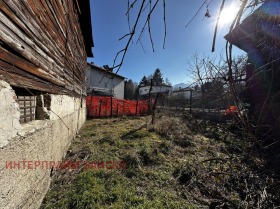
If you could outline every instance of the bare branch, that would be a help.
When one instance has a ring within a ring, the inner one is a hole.
[[[115,64],[116,62],[116,60],[120,54],[121,53],[125,51],[127,49],[123,49],[121,50],[116,54],[113,65],[113,68],[116,68]]]
[[[130,12],[129,14],[130,6],[130,1],[128,0],[128,4],[127,7],[128,5],[127,13],[126,14],[128,23],[129,31],[131,32],[130,18]]]
[[[119,41],[126,37],[131,35],[131,33],[129,33],[123,36],[124,37],[119,38]]]
[[[163,16],[164,20],[164,38],[163,49],[165,49],[166,37],[167,32],[166,21],[166,0],[163,0],[163,6],[164,18]]]
[[[150,18],[150,17],[159,1],[160,0],[157,0],[153,7],[150,11],[148,15],[147,14],[147,18],[143,27],[142,28],[140,35],[139,34],[138,39],[136,43],[137,45],[140,40],[142,36],[145,29],[146,29],[146,25],[147,25]],[[150,27],[149,28],[150,30]]]
[[[127,11],[126,15],[128,15],[130,11],[130,9],[132,9],[134,5],[137,1],[138,0],[133,0],[135,1],[131,4],[130,5]],[[129,0],[128,0],[128,4],[129,4]],[[143,3],[143,2],[142,1],[142,3]]]
[[[125,48],[118,52],[114,60],[113,68],[118,68],[116,72],[117,74],[120,69],[122,65],[126,54],[129,46],[135,33],[140,17],[146,0],[143,0],[139,11],[138,14],[137,18],[130,34],[129,40],[128,41],[125,47]],[[115,65],[116,60],[118,56],[122,51],[123,53],[123,54],[120,64],[116,66]],[[135,1],[136,3],[136,0]]]
[[[212,47],[212,52],[216,51],[215,50],[215,44],[217,31],[220,17],[224,6],[225,0],[223,0],[221,5],[219,13],[216,24],[215,29],[213,40]]]
[[[150,15],[152,10],[151,3],[152,3],[151,0],[149,0],[150,4],[150,12],[147,18],[148,18],[148,27],[149,35],[151,43],[151,45],[154,53],[155,50],[154,49],[154,43],[152,37],[151,29],[150,20]],[[158,1],[157,1],[155,5],[156,5]]]
[[[144,53],[146,54],[146,52],[142,43],[141,40],[139,41]]]

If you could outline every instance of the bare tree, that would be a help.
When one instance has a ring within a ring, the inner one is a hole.
[[[197,103],[200,103],[204,113],[206,107],[210,112],[210,108],[223,109],[230,105],[234,105],[234,96],[231,94],[229,85],[230,85],[228,77],[228,70],[226,62],[221,55],[216,61],[214,58],[206,57],[201,57],[196,53],[189,62],[189,72],[193,78],[193,84],[200,86],[201,96],[201,101],[197,101]],[[233,59],[233,64],[234,74],[233,72],[234,79],[235,93],[239,95],[244,90],[245,84],[244,72],[245,70],[244,66],[246,62],[246,57],[240,56]]]
[[[117,73],[124,61],[128,49],[132,42],[133,44],[133,39],[136,35],[137,44],[139,43],[143,48],[141,41],[144,33],[147,32],[149,36],[152,49],[154,52],[154,43],[151,26],[152,16],[156,8],[162,5],[163,9],[162,17],[164,26],[164,30],[163,34],[164,38],[163,48],[164,48],[167,32],[166,17],[165,13],[166,7],[166,0],[127,0],[128,9],[126,14],[130,31],[119,40],[129,38],[124,48],[117,53],[114,61],[113,68],[117,68]],[[240,98],[240,88],[244,80],[244,76],[243,72],[239,71],[238,60],[235,60],[232,53],[233,44],[229,41],[226,42],[226,67],[218,65],[208,60],[197,60],[196,67],[196,74],[198,83],[207,82],[213,80],[225,83],[232,98],[235,104],[237,104]],[[238,11],[229,29],[229,33],[233,31],[233,29],[240,25],[242,18],[247,14],[255,10],[259,4],[269,1],[267,0],[244,0],[242,1],[238,1],[240,4]],[[207,7],[214,2],[211,0],[205,0],[195,13],[193,17],[187,23],[186,27],[196,18],[201,10],[205,10],[205,17],[211,18]],[[214,34],[213,33],[212,53],[215,49],[216,35],[220,25],[218,24],[221,14],[224,9],[225,0],[221,0],[218,16]],[[264,111],[270,105],[272,98],[268,98],[264,101],[258,121],[259,124],[263,117],[268,114]],[[242,123],[247,130],[249,126],[248,122],[242,120]],[[134,23],[131,24],[131,17],[132,15],[136,16]],[[271,91],[268,89],[267,93],[271,96]],[[120,56],[121,56],[119,64],[116,63]],[[144,19],[144,21],[139,21],[140,19]]]

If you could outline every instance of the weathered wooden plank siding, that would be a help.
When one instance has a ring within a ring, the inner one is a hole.
[[[85,44],[79,20],[79,10],[75,0],[0,0],[0,7],[0,79],[6,80],[14,86],[28,88],[53,93],[60,93],[74,95],[85,94],[85,78],[86,60],[87,56],[85,48]]]

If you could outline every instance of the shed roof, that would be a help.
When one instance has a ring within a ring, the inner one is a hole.
[[[79,16],[79,21],[81,26],[82,34],[83,34],[85,47],[87,54],[88,57],[92,57],[93,56],[92,51],[92,47],[94,47],[94,44],[92,34],[91,14],[90,9],[90,1],[88,0],[78,0],[78,6],[79,8],[81,13],[78,12]]]
[[[260,52],[262,55],[269,56],[269,54],[279,54],[280,40],[279,41],[280,33],[280,12],[280,0],[269,0],[264,3],[249,16],[244,19],[242,23],[225,36],[225,39],[239,48],[245,51],[249,54],[256,51]]]

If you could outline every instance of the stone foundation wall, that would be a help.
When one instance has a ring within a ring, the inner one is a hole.
[[[71,142],[74,139],[77,132],[86,120],[86,104],[84,99],[76,98],[63,95],[50,95],[38,97],[48,99],[39,109],[44,112],[44,117],[49,119],[36,120],[23,124],[19,124],[19,108],[16,101],[16,97],[15,93],[7,83],[0,81],[0,157],[0,208],[6,209],[21,208],[31,209],[39,207],[49,187],[53,170],[49,167],[51,162],[58,162],[64,157]],[[42,119],[42,112],[40,114]]]

